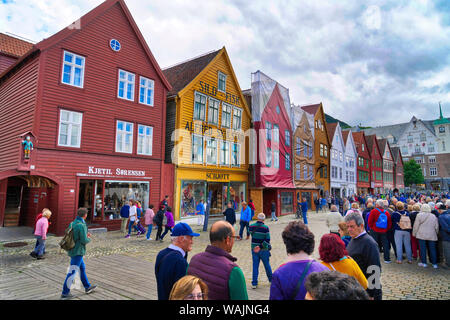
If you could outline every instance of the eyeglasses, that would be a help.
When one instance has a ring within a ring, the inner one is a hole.
[[[202,300],[204,295],[203,293],[199,293],[195,294],[190,294],[187,296],[186,296],[185,300]]]

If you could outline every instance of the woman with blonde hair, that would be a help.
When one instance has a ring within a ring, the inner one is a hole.
[[[169,296],[169,300],[208,300],[208,288],[205,282],[199,278],[191,275],[186,275],[178,280],[173,286]]]
[[[49,209],[45,208],[42,212],[42,217],[37,221],[34,234],[36,238],[37,242],[35,248],[30,254],[33,258],[39,259],[44,259],[45,246],[45,242],[49,224],[48,220],[51,216],[52,213]]]

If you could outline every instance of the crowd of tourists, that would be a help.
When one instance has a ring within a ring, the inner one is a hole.
[[[308,227],[306,198],[298,203],[304,222],[299,220],[300,214],[286,226],[281,234],[286,252],[286,262],[273,271],[270,264],[271,251],[270,232],[265,213],[255,214],[255,207],[252,201],[242,203],[239,221],[240,228],[237,236],[234,225],[237,221],[231,202],[223,214],[225,219],[214,222],[210,227],[209,236],[210,243],[204,251],[193,256],[188,264],[187,257],[194,244],[194,238],[199,236],[187,223],[181,222],[175,224],[172,211],[168,204],[168,195],[159,205],[156,214],[151,204],[144,212],[139,202],[132,200],[121,209],[122,229],[128,239],[134,227],[138,236],[145,234],[148,241],[154,225],[157,229],[155,240],[162,241],[170,231],[171,244],[157,254],[155,265],[158,300],[247,300],[248,296],[244,273],[231,253],[236,240],[251,240],[249,246],[252,259],[252,289],[258,288],[259,266],[262,261],[270,287],[269,300],[382,300],[382,288],[380,279],[382,268],[381,261],[387,264],[392,262],[391,255],[392,250],[397,264],[407,263],[412,264],[417,258],[419,267],[427,267],[429,260],[433,268],[450,269],[450,200],[447,194],[433,195],[403,194],[392,197],[381,195],[355,196],[345,199],[346,206],[341,211],[338,205],[331,203],[326,218],[326,225],[329,231],[321,237],[318,248],[320,259],[316,261],[312,256],[316,244],[315,236]],[[89,283],[83,258],[91,238],[86,225],[87,209],[79,208],[75,221],[70,224],[72,246],[67,249],[71,266],[64,282],[61,298],[66,299],[71,298],[70,288],[75,274],[79,272],[86,293],[92,293],[96,286]],[[30,255],[41,260],[45,253],[45,242],[51,211],[45,208],[35,224],[36,247]],[[247,238],[243,239],[245,229]],[[268,216],[274,217],[273,211]],[[148,226],[146,231],[142,224]]]

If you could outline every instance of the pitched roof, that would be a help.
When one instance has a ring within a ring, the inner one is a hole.
[[[175,95],[184,88],[206,67],[217,55],[222,49],[220,49],[189,60],[168,68],[164,69],[163,72],[169,82],[172,86],[172,90],[168,94],[169,97]]]
[[[382,156],[384,155],[387,143],[387,139],[376,139],[378,140],[378,144],[380,151],[380,152]]]
[[[367,144],[368,146],[369,153],[372,155],[372,152],[374,144],[375,142],[378,145],[378,140],[377,142],[376,135],[374,134],[372,135],[365,135]],[[380,146],[377,146],[378,151],[380,152],[379,147]]]
[[[33,43],[14,37],[0,32],[0,53],[17,58],[20,57],[29,51],[33,47]]]
[[[400,153],[400,148],[398,147],[391,147],[391,150],[394,161],[394,163],[397,163],[399,159],[398,160]]]
[[[314,115],[316,114],[320,107],[320,104],[316,104],[312,105],[302,106],[301,108],[307,112]]]
[[[130,12],[124,0],[107,0],[102,3],[84,15],[74,23],[56,33],[48,38],[45,39],[34,45],[31,50],[28,51],[18,59],[18,61],[3,72],[0,76],[0,80],[11,71],[17,67],[31,55],[39,51],[43,51],[55,45],[61,41],[81,31],[95,19],[99,16],[106,12],[115,5],[119,4],[132,28],[151,62],[166,88],[170,91],[172,89],[170,84],[165,77],[161,70],[159,65],[154,57],[137,25]]]
[[[326,123],[327,130],[328,136],[330,141],[333,141],[333,139],[337,126],[338,123],[337,122],[335,123]]]
[[[347,130],[342,130],[343,139],[346,146],[347,142],[347,139],[349,135],[349,132],[351,131]]]

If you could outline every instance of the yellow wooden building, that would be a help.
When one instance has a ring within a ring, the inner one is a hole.
[[[193,217],[200,200],[207,201],[209,195],[211,196],[210,215],[222,216],[228,201],[232,201],[236,211],[240,209],[241,202],[248,199],[248,137],[251,120],[251,114],[242,93],[225,47],[162,70],[174,89],[167,96],[166,133],[166,161],[174,164],[174,181],[173,210],[175,219]]]

